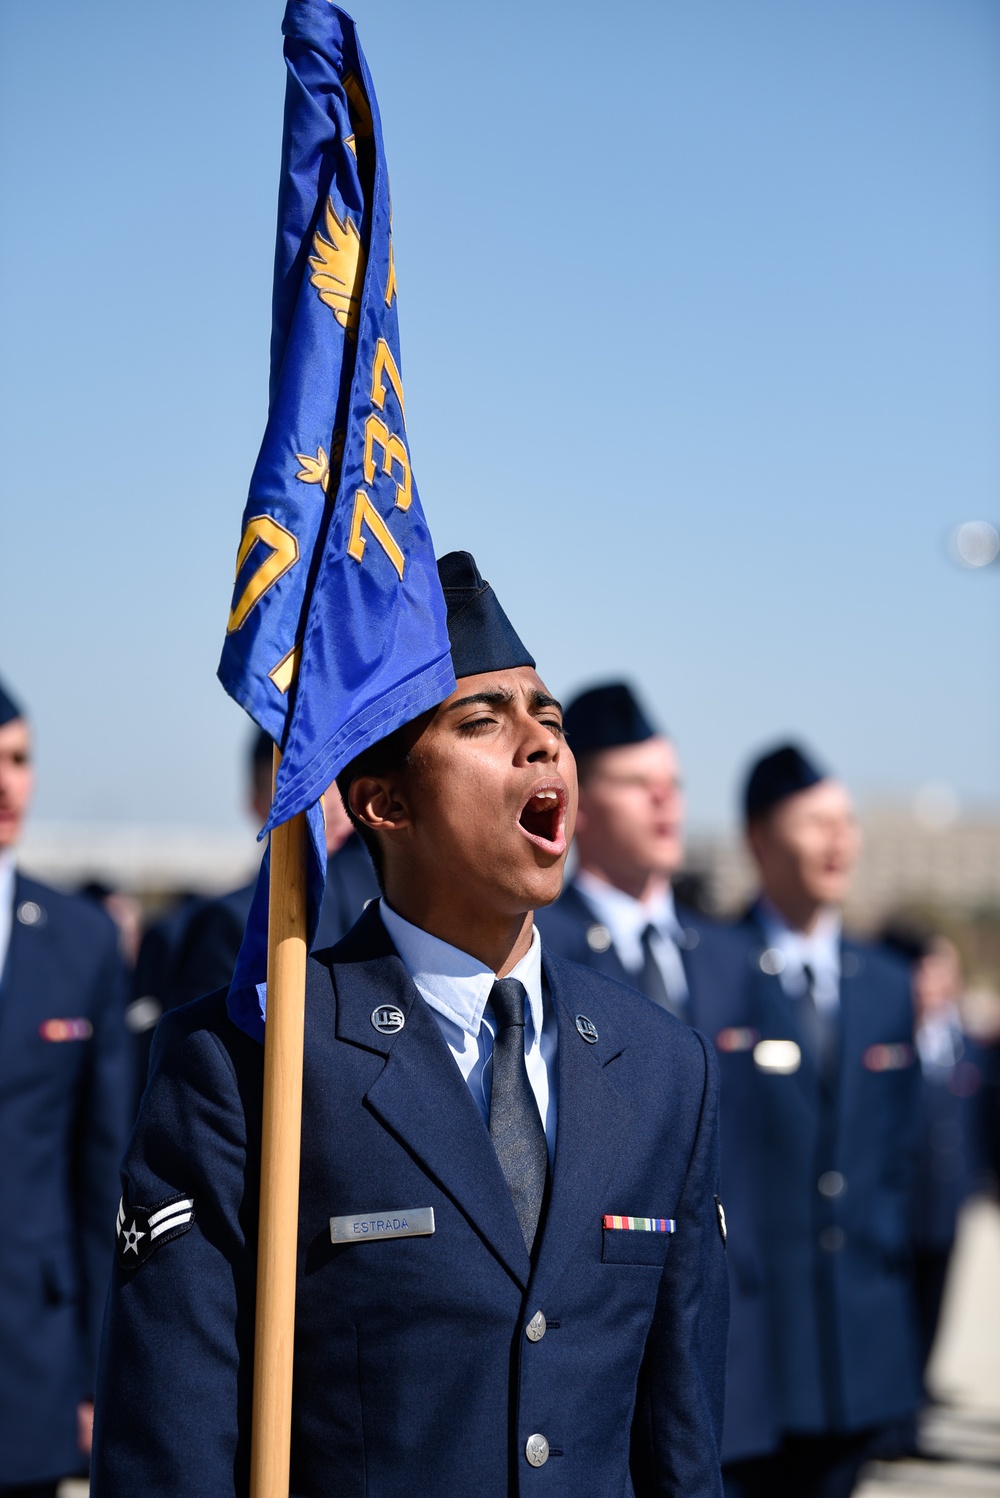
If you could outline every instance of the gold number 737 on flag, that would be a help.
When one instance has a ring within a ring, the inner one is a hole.
[[[398,574],[399,578],[403,578],[405,561],[403,553],[364,489],[359,489],[356,494],[347,552],[350,556],[360,563],[363,558],[367,542],[362,533],[362,527],[366,523],[372,535],[386,553]]]

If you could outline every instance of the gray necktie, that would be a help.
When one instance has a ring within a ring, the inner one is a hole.
[[[642,933],[641,942],[643,954],[643,966],[638,976],[638,985],[643,993],[661,1007],[676,1016],[680,1016],[681,1009],[670,997],[662,972],[654,952],[651,939],[656,929],[653,925],[649,923]]]
[[[816,975],[811,965],[807,963],[802,966],[807,988],[799,1001],[800,1026],[807,1048],[822,1078],[829,1082],[832,1078],[837,1062],[837,1029],[835,1017],[816,1003]]]
[[[524,1046],[526,990],[519,980],[507,977],[494,982],[489,1001],[498,1026],[492,1053],[492,1080],[489,1128],[500,1166],[508,1186],[528,1251],[532,1250],[542,1212],[548,1176],[548,1153],[545,1135],[536,1100],[527,1075]]]

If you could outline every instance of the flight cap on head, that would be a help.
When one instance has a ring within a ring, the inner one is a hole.
[[[592,687],[577,695],[568,705],[564,714],[564,726],[570,746],[576,755],[599,750],[636,744],[658,735],[660,731],[650,721],[628,683],[619,682]]]
[[[471,554],[466,552],[451,552],[439,559],[437,565],[447,610],[447,624],[454,672],[457,678],[525,666],[534,667],[535,663],[507,617],[490,585],[484,581]]]
[[[20,706],[9,694],[0,682],[0,726],[19,718],[23,718],[25,714]]]
[[[748,822],[763,816],[782,801],[829,778],[829,772],[822,768],[795,744],[785,744],[758,759],[751,768],[744,790],[744,813]]]

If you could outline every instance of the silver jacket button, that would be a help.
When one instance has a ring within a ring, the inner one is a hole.
[[[822,1196],[832,1199],[838,1197],[844,1192],[846,1185],[845,1177],[837,1170],[830,1170],[822,1173],[818,1180],[818,1190]]]
[[[603,953],[610,948],[612,941],[611,934],[607,927],[599,923],[595,923],[588,928],[586,934],[587,943],[591,950],[598,953]]]
[[[760,953],[758,961],[761,971],[770,976],[776,976],[782,973],[786,965],[786,960],[783,952],[777,948],[769,948]]]
[[[525,1329],[528,1340],[534,1343],[539,1342],[544,1336],[547,1330],[547,1323],[544,1314],[539,1310],[531,1319]]]
[[[534,1467],[540,1467],[547,1462],[549,1455],[549,1443],[543,1434],[535,1433],[528,1437],[525,1448],[525,1453],[528,1463]]]

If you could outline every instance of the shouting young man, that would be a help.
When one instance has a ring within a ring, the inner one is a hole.
[[[713,1057],[699,1036],[634,992],[543,951],[531,912],[557,898],[576,809],[576,775],[556,703],[470,555],[455,552],[440,562],[457,690],[442,704],[361,755],[339,777],[340,791],[375,863],[384,893],[339,945],[310,959],[307,989],[291,1487],[296,1498],[498,1498],[534,1492],[578,1498],[717,1495],[727,1313],[724,1221],[717,1203],[717,1084]],[[117,1261],[105,1330],[97,1419],[94,1498],[240,1495],[247,1491],[263,1050],[231,1022],[222,992],[166,1016],[156,1036],[150,1084],[125,1166]]]

